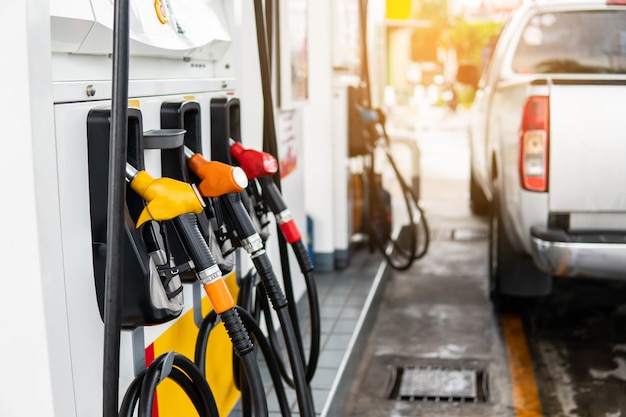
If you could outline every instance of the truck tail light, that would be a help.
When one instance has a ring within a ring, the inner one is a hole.
[[[548,183],[549,117],[549,108],[548,97],[544,96],[535,96],[529,98],[525,104],[520,133],[520,157],[519,164],[521,184],[523,188],[530,191],[543,192],[548,191]]]

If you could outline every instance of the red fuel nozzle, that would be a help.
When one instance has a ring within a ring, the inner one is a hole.
[[[195,153],[188,158],[188,166],[201,180],[198,188],[202,196],[209,198],[212,197],[218,197],[225,194],[236,192],[240,192],[247,187],[248,181],[241,168],[215,161],[208,161],[202,157],[202,155]]]
[[[244,148],[239,142],[231,141],[231,146],[230,148],[231,154],[237,161],[249,179],[254,179],[263,176],[272,175],[276,173],[278,169],[278,165],[276,159],[271,155],[267,153],[251,149]]]

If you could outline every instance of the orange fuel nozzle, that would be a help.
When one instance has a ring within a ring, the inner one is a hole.
[[[237,161],[246,174],[248,179],[254,179],[263,176],[273,175],[278,171],[278,165],[276,159],[270,154],[252,149],[246,149],[238,142],[231,139],[230,142],[230,150],[231,154]]]
[[[248,180],[245,173],[241,168],[233,166],[216,161],[207,161],[202,155],[195,153],[189,153],[186,151],[189,169],[195,173],[201,180],[198,188],[203,197],[216,197],[230,193],[236,193],[240,192],[248,186]]]
[[[203,202],[190,184],[169,178],[161,178],[155,179],[145,171],[129,170],[127,164],[127,178],[129,179],[131,188],[148,203],[139,216],[136,226],[138,228],[147,221],[152,220],[161,221],[170,220],[183,214],[192,213],[200,214],[204,208]]]

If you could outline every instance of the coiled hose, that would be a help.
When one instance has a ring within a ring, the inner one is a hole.
[[[208,383],[195,364],[183,355],[170,351],[159,356],[145,369],[137,375],[129,387],[124,397],[120,408],[119,417],[133,417],[138,402],[139,406],[137,417],[153,417],[154,396],[157,387],[164,379],[169,378],[178,384],[191,401],[200,417],[219,417],[216,402]]]
[[[263,332],[258,325],[256,320],[250,313],[238,305],[236,308],[244,324],[259,347],[268,367],[281,412],[281,416],[286,417],[292,416],[291,415],[288,399],[283,385],[278,367],[277,360]],[[200,371],[204,374],[206,367],[206,359],[208,342],[210,334],[217,324],[218,315],[212,310],[202,321],[196,342],[195,350],[194,361]],[[242,387],[242,395],[250,395],[250,392],[245,392]],[[244,413],[247,412],[244,406]],[[249,402],[244,400],[244,403]]]

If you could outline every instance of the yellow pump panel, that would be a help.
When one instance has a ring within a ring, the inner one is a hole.
[[[386,9],[385,18],[393,20],[405,20],[409,18],[412,4],[412,0],[386,0]]]
[[[206,377],[217,404],[219,415],[228,415],[240,398],[240,391],[235,387],[232,372],[232,344],[222,322],[211,331],[207,351],[206,368]],[[181,317],[146,349],[147,360],[151,360],[162,354],[172,350],[193,360],[198,329],[194,322],[194,311],[190,310]],[[197,415],[192,403],[178,385],[167,378],[157,388],[156,400],[158,405],[158,412],[152,417],[176,417]],[[237,298],[238,288],[234,271],[225,277],[226,283],[233,297]],[[213,308],[207,296],[202,299],[202,311],[204,317]]]

